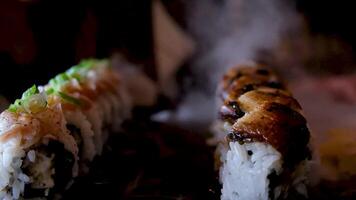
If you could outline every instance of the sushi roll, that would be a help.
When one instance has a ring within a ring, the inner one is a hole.
[[[49,101],[59,102],[62,106],[63,111],[67,122],[67,126],[72,136],[76,139],[79,149],[81,163],[86,163],[91,162],[96,155],[100,155],[103,147],[108,137],[110,132],[115,132],[119,130],[123,120],[129,118],[131,109],[130,98],[125,88],[120,79],[119,73],[112,68],[109,60],[86,59],[74,66],[65,72],[58,75],[50,81],[43,89],[48,96]]]
[[[121,80],[120,73],[110,66],[110,60],[87,59],[51,79],[47,85],[37,87],[33,86],[24,93],[21,99],[19,99],[0,115],[0,200],[41,198],[52,199],[69,187],[76,176],[86,174],[94,157],[101,154],[104,146],[110,134],[120,130],[122,122],[130,117],[131,109],[131,98],[125,86]]]
[[[261,66],[238,66],[229,70],[224,76],[218,90],[218,95],[220,100],[218,124],[221,132],[225,134],[217,149],[219,157],[220,181],[222,183],[221,200],[260,200],[293,198],[302,199],[307,197],[307,183],[308,164],[311,154],[308,146],[310,135],[301,107],[279,79],[277,75],[270,70]]]
[[[23,94],[21,99],[18,100],[0,115],[0,199],[12,199],[42,197],[50,196],[57,192],[64,190],[71,181],[77,174],[78,149],[75,140],[69,133],[66,127],[66,122],[60,104],[47,102],[46,95],[38,90],[36,86],[33,86]]]

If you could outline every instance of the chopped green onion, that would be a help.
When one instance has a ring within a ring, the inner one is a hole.
[[[16,99],[14,103],[15,106],[21,106],[21,102],[23,102],[19,99]]]
[[[9,106],[8,110],[11,112],[15,112],[24,111],[31,113],[35,113],[40,111],[44,108],[46,107],[47,103],[45,96],[42,95],[44,94],[40,94],[38,89],[35,84],[32,87],[27,90],[22,94],[22,98],[20,99],[15,100],[15,102]]]
[[[23,100],[22,105],[25,110],[29,113],[37,113],[43,110],[47,105],[46,96],[45,98],[44,94],[36,94],[27,99]]]
[[[78,99],[68,95],[62,92],[59,91],[57,92],[60,97],[65,100],[73,104],[77,105],[81,105],[81,101]]]
[[[29,97],[35,94],[39,93],[38,89],[35,84],[34,86],[33,84],[33,86],[25,91],[22,95],[22,99],[28,98]]]
[[[10,112],[17,112],[18,108],[19,107],[13,104],[11,104],[8,109]]]
[[[77,66],[80,68],[92,68],[97,60],[95,59],[85,59],[81,61]]]
[[[49,88],[45,91],[47,95],[53,94],[55,92],[54,88],[50,87],[52,88]]]
[[[59,83],[57,84],[61,84],[65,83],[65,82],[70,80],[70,78],[66,73],[62,73],[58,75],[55,77],[55,80]]]
[[[84,59],[78,64],[69,69],[64,73],[59,74],[54,78],[52,78],[49,82],[50,87],[45,90],[46,95],[52,95],[52,94],[60,96],[63,99],[73,104],[78,105],[82,105],[80,100],[65,93],[61,91],[63,85],[72,79],[77,79],[75,80],[81,81],[87,77],[89,71],[97,65],[97,63],[101,64],[108,61],[107,60],[89,59]],[[47,105],[46,97],[39,93],[38,88],[34,85],[24,92],[21,99],[17,99],[14,103],[9,106],[8,110],[12,112],[17,112],[21,110],[29,112],[37,112]]]
[[[56,85],[57,84],[57,80],[55,78],[51,78],[53,79],[50,79],[49,84],[52,85]]]
[[[76,70],[76,69],[72,67],[71,69],[70,67],[70,69],[66,71],[67,76],[71,77],[72,78],[77,79],[78,81],[82,80],[82,78],[80,74],[79,75],[79,70]]]
[[[95,67],[97,63],[105,63],[108,61],[105,59],[101,60],[97,59],[84,59],[78,64],[72,67],[65,72],[65,75],[66,73],[67,77],[77,79],[75,80],[82,81],[87,75],[88,71]]]

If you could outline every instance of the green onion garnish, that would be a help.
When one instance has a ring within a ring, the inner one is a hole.
[[[38,88],[37,89],[36,85],[33,85],[32,87],[28,89],[22,94],[22,98],[20,99],[25,99],[35,94],[39,93]]]
[[[78,99],[68,95],[62,92],[58,91],[57,94],[63,99],[71,103],[79,106],[81,105],[81,101]]]
[[[47,103],[45,97],[40,94],[38,89],[35,84],[33,86],[25,91],[22,95],[21,99],[17,99],[14,103],[9,106],[8,110],[12,112],[25,111],[23,112],[35,113],[40,111],[44,108],[46,107]]]

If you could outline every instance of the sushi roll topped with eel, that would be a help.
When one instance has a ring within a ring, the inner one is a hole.
[[[122,122],[129,117],[131,108],[130,97],[120,80],[120,74],[110,66],[110,62],[105,60],[88,59],[51,79],[47,85],[38,87],[34,86],[27,90],[19,99],[0,115],[0,200],[44,198],[51,199],[69,187],[74,178],[78,175],[87,173],[90,163],[96,155],[100,155],[110,133],[118,131]]]
[[[260,66],[237,66],[226,73],[219,87],[219,95],[221,102],[219,114],[220,118],[219,123],[222,130],[226,135],[218,149],[220,157],[220,180],[222,184],[222,200],[233,200],[237,199],[250,200],[284,199],[294,197],[298,199],[305,198],[307,194],[306,186],[307,182],[306,175],[308,167],[307,163],[310,158],[310,152],[308,145],[310,136],[301,107],[284,85],[272,71]]]

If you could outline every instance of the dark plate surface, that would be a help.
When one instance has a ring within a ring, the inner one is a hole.
[[[91,167],[90,173],[83,177],[77,178],[71,188],[63,194],[63,200],[78,199],[98,199],[161,200],[188,200],[195,199],[199,200],[220,199],[220,189],[217,172],[214,169],[214,148],[207,145],[202,133],[191,132],[174,126],[153,122],[143,119],[139,119],[132,123],[126,123],[123,133],[113,134],[108,143],[102,156],[96,158]],[[355,181],[350,181],[339,183],[322,181],[317,187],[311,188],[309,194],[310,199],[333,200],[341,199],[346,200],[356,199]]]
[[[167,125],[146,121],[133,124],[126,124],[125,133],[116,134],[111,137],[106,147],[105,153],[100,157],[95,160],[89,175],[77,179],[70,189],[64,195],[64,199],[208,199],[218,199],[220,190],[218,186],[217,174],[214,171],[213,153],[215,148],[210,147],[205,144],[205,139],[200,135]]]

